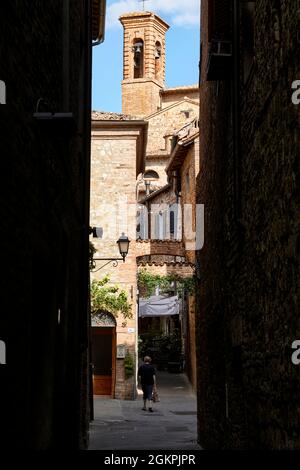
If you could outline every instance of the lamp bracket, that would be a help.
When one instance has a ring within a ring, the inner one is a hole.
[[[118,265],[118,261],[122,261],[125,262],[125,258],[93,258],[92,267],[91,272],[96,272],[98,271],[109,264],[112,263],[113,267],[117,267]],[[96,265],[95,261],[107,261],[103,265],[96,269]]]

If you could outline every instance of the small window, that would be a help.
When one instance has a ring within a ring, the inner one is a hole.
[[[169,205],[168,211],[169,217],[169,224],[168,231],[170,239],[174,240],[179,239],[179,220],[180,216],[179,213],[180,209],[180,205],[177,203],[173,203],[175,204]]]
[[[147,239],[148,237],[148,211],[146,206],[140,206],[140,210],[137,211],[137,217],[136,234],[136,238],[139,239]]]
[[[159,178],[159,177],[158,173],[154,170],[147,170],[143,175],[143,179],[146,180],[148,179],[152,181],[154,180],[158,180]]]
[[[171,210],[170,213],[170,233],[172,239],[174,237],[175,229],[175,215],[173,210]]]

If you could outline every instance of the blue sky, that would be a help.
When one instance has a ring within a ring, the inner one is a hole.
[[[147,0],[145,4],[145,10],[155,12],[160,16],[171,26],[166,35],[166,87],[194,84],[198,82],[199,47],[200,25],[200,0]],[[121,84],[123,72],[123,28],[117,19],[121,14],[136,11],[142,11],[142,4],[137,0],[107,0],[105,38],[105,42],[93,48],[93,74],[92,109],[106,111],[121,112]]]

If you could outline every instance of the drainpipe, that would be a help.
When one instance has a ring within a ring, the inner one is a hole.
[[[150,240],[151,238],[151,204],[147,199],[146,203],[147,213],[147,234],[146,239]]]
[[[178,226],[179,214],[181,211],[181,232],[180,237],[181,235],[181,239],[183,242],[183,234],[184,226],[183,228],[184,218],[184,214],[183,209],[181,205],[181,191],[179,191],[178,187],[179,171],[177,170],[175,176],[174,174],[175,183],[175,187],[176,205],[178,210],[177,215],[175,232],[176,236],[175,239],[177,239],[178,235]]]
[[[93,45],[93,47],[103,43],[105,36],[105,25],[106,5],[106,0],[99,0],[100,2],[99,21],[99,26],[98,37],[94,39],[93,37],[92,47]]]
[[[90,283],[89,258],[89,235],[90,193],[90,153],[91,131],[91,119],[84,119],[82,125],[83,147],[86,157],[84,160],[84,166],[82,171],[83,177],[84,193],[85,195],[83,203],[84,221],[84,228],[82,238],[83,245],[82,250],[84,260],[84,264],[82,268],[82,279],[83,285],[82,292],[83,298],[87,299],[84,309],[83,316],[87,318],[86,326],[87,332],[83,327],[82,336],[82,342],[87,341],[88,359],[88,370],[89,378],[88,383],[89,387],[88,394],[90,420],[94,419],[93,383],[92,361],[91,350],[91,326],[90,303]],[[84,41],[85,43],[85,59],[83,65],[82,72],[84,81],[83,86],[84,93],[82,109],[91,116],[91,103],[92,61],[92,49],[91,45],[92,41],[91,20],[91,0],[89,0],[85,3],[85,16],[88,20],[86,25]]]
[[[104,42],[105,36],[105,30],[106,4],[106,0],[101,0],[100,6],[99,19],[99,30],[97,39],[93,40],[92,45],[93,46],[97,46],[102,43]]]

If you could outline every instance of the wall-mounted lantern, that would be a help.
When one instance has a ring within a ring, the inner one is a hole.
[[[96,272],[98,271],[109,264],[112,263],[114,267],[118,266],[118,261],[122,261],[125,262],[125,259],[127,255],[128,254],[130,241],[127,236],[123,233],[122,234],[119,238],[116,243],[118,244],[120,254],[123,258],[93,258],[92,262],[92,266],[91,272]],[[103,265],[96,269],[96,261],[107,261]],[[92,232],[90,231],[90,233],[94,233]]]

